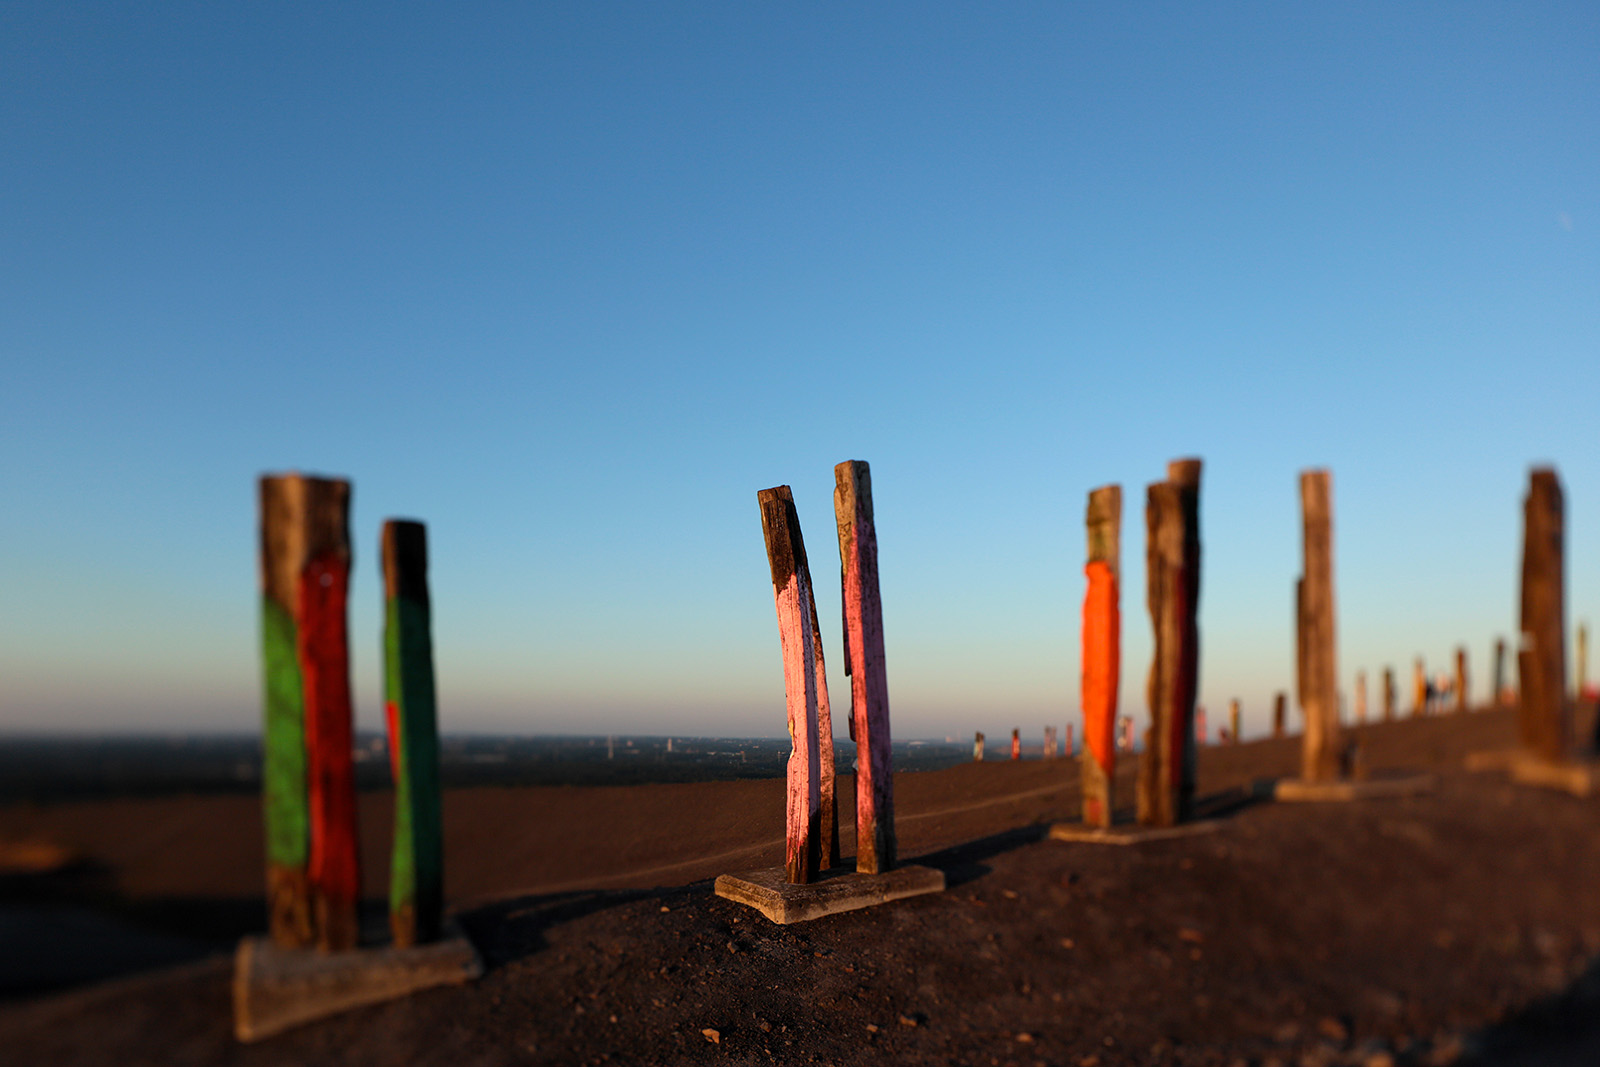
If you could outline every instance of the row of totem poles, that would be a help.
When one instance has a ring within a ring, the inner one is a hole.
[[[264,476],[259,481],[261,613],[264,695],[263,792],[270,938],[282,949],[350,950],[358,946],[361,888],[346,604],[352,560],[349,518],[351,487],[347,480],[289,474]],[[440,935],[443,900],[439,759],[425,528],[420,522],[395,519],[381,525],[380,556],[384,588],[383,677],[390,760],[395,796],[388,925],[396,948],[434,941]]]

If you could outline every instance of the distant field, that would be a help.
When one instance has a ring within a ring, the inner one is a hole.
[[[791,745],[783,739],[640,736],[524,736],[458,735],[442,740],[441,771],[446,787],[629,784],[770,778],[782,776]],[[236,734],[88,738],[0,737],[0,800],[51,800],[111,796],[251,792],[260,788],[260,739]],[[970,759],[970,745],[914,740],[894,744],[895,769],[906,771],[934,770]],[[365,790],[385,789],[390,785],[387,744],[383,735],[364,734],[357,737],[356,768],[358,786]],[[842,738],[835,743],[840,770],[848,770],[854,758],[854,743]]]

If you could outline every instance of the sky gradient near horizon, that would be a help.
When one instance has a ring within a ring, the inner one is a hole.
[[[840,734],[844,734],[831,467],[853,457],[872,463],[895,734],[967,736],[1076,721],[1085,492],[1109,481],[1124,485],[1123,709],[1141,719],[1150,641],[1143,586],[1143,490],[1175,456],[1204,458],[1201,700],[1217,714],[1235,696],[1259,732],[1275,690],[1292,688],[1292,599],[1299,561],[1298,471],[1333,470],[1341,682],[1422,656],[1436,670],[1465,642],[1481,697],[1493,640],[1515,630],[1521,499],[1530,463],[1555,463],[1567,488],[1569,627],[1600,613],[1600,7],[1592,4],[846,5],[110,5],[19,3],[0,10],[0,478],[0,730],[253,730],[258,722],[254,478],[298,468],[354,479],[351,645],[360,725],[378,727],[379,522],[413,516],[429,523],[442,725],[449,731],[782,734],[782,669],[755,491],[791,483],[810,549]]]

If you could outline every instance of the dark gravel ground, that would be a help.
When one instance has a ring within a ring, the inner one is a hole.
[[[1435,772],[1436,792],[1419,798],[1339,804],[1242,803],[1215,833],[1124,848],[1054,842],[1043,837],[1048,819],[1076,814],[1067,764],[932,771],[907,790],[925,807],[951,802],[1005,776],[1064,775],[1063,791],[935,821],[950,840],[919,857],[947,872],[948,892],[784,928],[712,895],[708,884],[489,895],[459,916],[490,967],[481,981],[347,1014],[247,1047],[231,1041],[227,958],[215,957],[125,980],[0,1004],[0,1061],[36,1064],[450,1064],[856,1063],[1077,1065],[1600,1064],[1600,800],[1512,786],[1500,776],[1459,771],[1463,753],[1509,740],[1508,712],[1387,723],[1363,730],[1364,760],[1377,771],[1405,767]],[[1203,750],[1202,792],[1245,799],[1252,782],[1294,770],[1293,740]]]

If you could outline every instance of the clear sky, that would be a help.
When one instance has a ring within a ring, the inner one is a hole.
[[[831,467],[849,457],[873,464],[894,730],[904,738],[1076,721],[1085,492],[1108,481],[1125,486],[1123,709],[1141,717],[1150,643],[1142,564],[1144,489],[1174,456],[1203,456],[1202,701],[1243,700],[1248,728],[1262,728],[1273,691],[1292,687],[1292,586],[1300,565],[1297,472],[1324,464],[1334,471],[1341,678],[1422,656],[1436,669],[1465,641],[1482,695],[1493,638],[1515,630],[1521,496],[1530,463],[1555,462],[1568,492],[1570,624],[1600,611],[1600,5],[1585,4],[115,4],[11,3],[0,14],[0,730],[255,730],[258,713],[254,478],[298,467],[354,479],[353,666],[360,724],[378,727],[378,524],[391,515],[429,522],[442,721],[448,730],[781,734],[782,666],[755,491],[791,483],[810,546],[836,704],[843,709]]]

